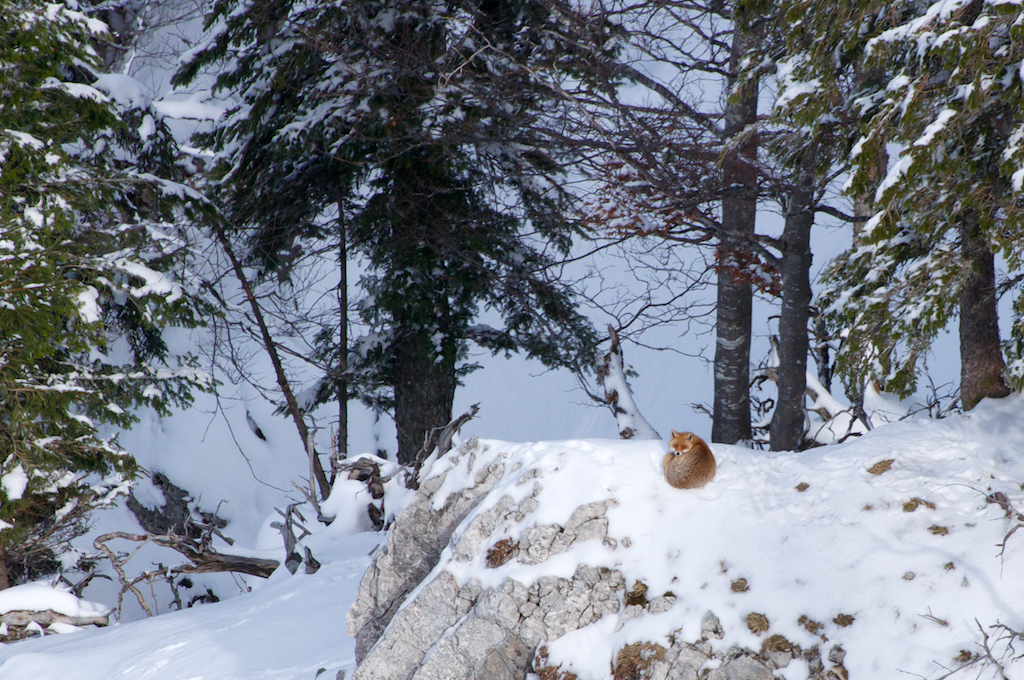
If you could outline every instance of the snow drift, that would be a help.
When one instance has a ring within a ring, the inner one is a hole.
[[[345,671],[348,677],[397,677],[465,664],[466,678],[499,666],[604,679],[627,663],[647,677],[685,677],[708,670],[713,678],[743,671],[747,677],[823,678],[842,669],[852,678],[938,677],[967,665],[972,677],[998,677],[997,661],[1009,678],[1024,667],[1008,647],[1024,627],[1024,532],[1011,533],[1024,522],[1016,510],[1024,507],[1024,424],[1018,416],[1024,400],[1017,397],[981,404],[968,415],[891,424],[848,442],[797,453],[769,453],[715,444],[717,476],[706,488],[688,492],[670,488],[660,473],[663,442],[584,440],[517,444],[473,439],[434,463],[371,563],[365,555],[383,536],[358,531],[359,522],[336,524],[304,539],[324,566],[315,575],[277,571],[266,585],[231,600],[141,621],[10,645],[0,650],[0,678],[66,678],[71,668],[83,680],[129,677],[143,668],[153,680],[189,677],[310,679],[314,670]],[[354,599],[348,630],[356,636],[372,620],[375,628],[360,644],[341,633],[343,614]],[[421,547],[404,540],[401,551],[396,539],[418,534]],[[504,645],[489,647],[487,640],[505,631]],[[427,516],[445,519],[430,527],[421,521]],[[385,570],[406,580],[382,579]],[[369,564],[357,595],[355,582]],[[431,623],[410,630],[414,619]]]

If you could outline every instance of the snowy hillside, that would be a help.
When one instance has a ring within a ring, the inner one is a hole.
[[[851,678],[939,677],[969,662],[971,677],[1000,678],[986,654],[1003,664],[1007,677],[1020,677],[1024,665],[1007,646],[1011,632],[1024,630],[1024,534],[1009,534],[1022,520],[1006,508],[1024,509],[1024,424],[1019,417],[1021,397],[984,403],[968,415],[891,424],[846,443],[795,453],[770,453],[716,445],[717,478],[701,491],[680,491],[667,486],[660,473],[663,443],[584,440],[514,444],[486,440],[478,455],[448,456],[434,464],[430,476],[449,470],[437,499],[470,483],[476,472],[504,456],[504,476],[454,533],[453,544],[472,521],[508,495],[517,501],[534,490],[533,477],[541,486],[537,507],[520,521],[503,523],[493,532],[517,540],[530,526],[566,522],[576,506],[613,498],[607,513],[609,541],[590,540],[537,565],[513,561],[488,569],[483,554],[461,563],[447,549],[431,577],[447,570],[460,584],[476,578],[485,588],[509,577],[528,584],[543,576],[571,576],[580,562],[620,570],[628,588],[642,580],[653,598],[669,592],[676,597],[668,611],[636,617],[616,629],[620,617],[610,616],[549,643],[550,662],[585,678],[608,678],[615,651],[638,640],[665,644],[671,635],[697,639],[706,611],[717,614],[725,636],[710,643],[722,651],[734,645],[756,650],[773,634],[807,649],[818,644],[824,657],[836,646],[846,652],[843,663]],[[304,540],[323,565],[318,573],[290,575],[282,569],[252,591],[230,600],[114,626],[8,645],[0,651],[0,678],[107,680],[113,678],[313,679],[318,671],[353,670],[353,641],[344,634],[345,614],[381,534],[355,533],[359,523],[340,521]],[[796,658],[776,674],[789,680],[807,678],[807,662]]]

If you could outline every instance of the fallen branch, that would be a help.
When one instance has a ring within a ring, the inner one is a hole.
[[[280,563],[276,560],[261,558],[220,554],[211,548],[208,541],[197,542],[192,539],[175,535],[131,534],[119,531],[105,534],[96,538],[92,544],[108,557],[118,576],[121,587],[118,597],[118,612],[121,608],[123,594],[129,591],[133,593],[148,616],[154,615],[136,585],[143,582],[151,582],[155,578],[173,579],[173,575],[222,572],[238,572],[267,579]],[[192,564],[175,567],[162,567],[129,579],[124,570],[124,566],[145,543],[152,543],[175,550],[189,559]],[[141,544],[124,559],[119,558],[105,543],[115,537]]]
[[[10,611],[0,615],[0,622],[13,626],[24,626],[34,622],[42,626],[47,626],[54,623],[68,624],[81,627],[86,625],[105,626],[109,625],[109,613],[105,615],[81,616],[70,616],[50,610],[40,611],[28,611],[19,610]]]
[[[296,551],[297,543],[311,533],[301,524],[293,519],[293,515],[303,522],[306,520],[298,510],[299,503],[292,503],[287,506],[285,511],[274,508],[284,519],[284,523],[278,522],[272,522],[270,526],[280,531],[283,538],[286,556],[285,565],[289,572],[294,574],[303,561],[302,556]],[[295,525],[304,532],[296,539],[294,530]]]

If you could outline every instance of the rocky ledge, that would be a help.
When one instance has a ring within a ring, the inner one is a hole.
[[[642,632],[636,621],[670,611],[678,600],[673,591],[651,596],[642,579],[629,583],[621,570],[587,561],[598,550],[606,556],[630,547],[628,536],[610,537],[607,512],[618,503],[611,497],[580,504],[561,523],[537,521],[558,512],[537,513],[544,496],[545,475],[559,471],[560,458],[541,451],[514,456],[473,439],[447,455],[426,478],[408,508],[397,515],[388,537],[360,584],[357,600],[347,616],[347,632],[357,640],[355,680],[395,680],[522,679],[532,673],[544,680],[568,680],[587,675],[574,667],[563,669],[552,649],[571,632],[583,636],[569,644],[617,644],[611,663],[601,677],[728,680],[770,680],[774,671],[796,662],[808,678],[846,678],[841,647],[834,646],[824,660],[817,644],[804,649],[780,635],[771,635],[758,650],[711,644],[724,638],[720,620],[711,610],[702,615],[699,635],[685,641],[682,632],[619,644],[613,642],[627,624]],[[657,442],[647,444],[655,470],[661,451]],[[752,632],[759,622],[754,614],[746,621]]]

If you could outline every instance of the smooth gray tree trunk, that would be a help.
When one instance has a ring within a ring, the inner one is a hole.
[[[756,134],[751,134],[729,151],[723,160],[722,227],[724,234],[719,243],[717,253],[718,267],[712,441],[731,444],[752,438],[749,389],[752,295],[752,287],[749,276],[744,275],[750,259],[749,245],[754,233],[757,201],[757,184],[756,157],[758,141]],[[731,140],[757,120],[757,82],[746,84],[730,98],[725,111],[725,131]],[[735,74],[742,58],[754,45],[756,36],[750,28],[737,21],[730,58],[730,71]],[[730,91],[734,88],[736,77],[729,78]]]

